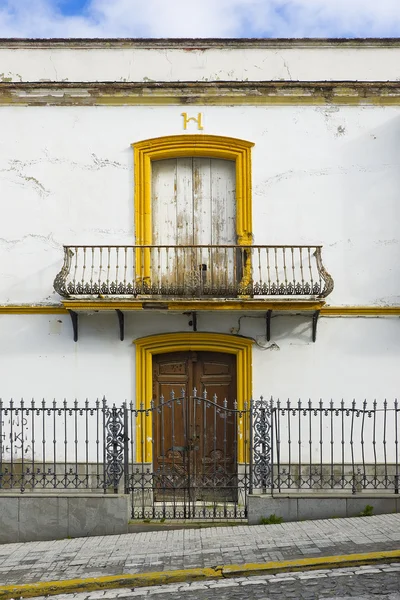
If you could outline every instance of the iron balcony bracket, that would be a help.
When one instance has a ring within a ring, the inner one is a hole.
[[[116,309],[116,313],[118,318],[119,328],[120,337],[120,341],[123,341],[124,339],[124,314],[120,309]]]
[[[73,330],[73,336],[74,342],[78,342],[78,313],[72,310],[68,310],[69,316],[70,314]],[[120,310],[116,308],[116,312],[118,319],[120,339],[122,342],[124,339],[124,313]]]
[[[314,310],[312,317],[312,340],[315,344],[316,341],[318,320],[320,315],[320,310]],[[271,325],[272,311],[271,309],[266,312],[265,318],[266,320],[266,340],[269,342],[271,338]]]
[[[190,319],[188,324],[192,327],[193,331],[193,332],[197,332],[197,312],[190,312],[192,313],[188,313],[191,315],[191,319]]]
[[[317,329],[318,320],[320,315],[320,310],[315,310],[317,311],[314,311],[312,319],[312,340],[315,344],[316,341]]]
[[[78,313],[72,310],[68,310],[69,314],[71,318],[73,330],[73,336],[74,342],[78,342]]]
[[[271,324],[272,310],[268,310],[266,314],[266,337],[267,341],[270,341],[271,337]]]

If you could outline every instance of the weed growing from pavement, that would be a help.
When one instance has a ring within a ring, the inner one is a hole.
[[[373,516],[373,506],[367,504],[365,507],[365,509],[358,515],[361,517],[366,517]]]
[[[260,524],[265,525],[277,524],[281,524],[283,522],[283,518],[282,517],[278,517],[274,514],[272,514],[268,517],[264,517],[260,519]]]

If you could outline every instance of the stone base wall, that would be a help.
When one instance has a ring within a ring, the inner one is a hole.
[[[67,538],[128,533],[129,507],[130,495],[116,494],[81,494],[77,495],[65,494],[36,494],[14,494],[8,493],[0,496],[0,543],[8,543],[60,539]]]
[[[400,496],[396,494],[365,493],[352,495],[336,494],[323,495],[312,493],[313,494],[267,495],[248,495],[248,524],[259,524],[262,518],[267,518],[273,514],[284,519],[282,521],[296,521],[305,520],[353,517],[360,515],[367,505],[373,506],[373,515],[400,512]]]

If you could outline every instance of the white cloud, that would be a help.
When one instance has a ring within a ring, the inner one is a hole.
[[[400,36],[400,0],[92,0],[82,16],[66,16],[62,14],[58,0],[0,0],[0,37],[247,37],[341,37],[373,37]]]

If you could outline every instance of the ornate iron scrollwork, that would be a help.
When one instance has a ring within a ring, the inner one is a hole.
[[[253,446],[252,483],[254,489],[261,488],[264,493],[272,487],[272,468],[271,445],[271,423],[272,401],[266,401],[261,396],[260,400],[253,401],[251,406],[252,422]]]
[[[68,247],[64,247],[64,262],[62,267],[60,271],[55,278],[53,284],[54,289],[60,296],[67,297],[71,294],[67,289],[66,282],[70,271],[73,254],[72,250]]]
[[[321,247],[317,247],[314,253],[316,260],[318,271],[321,277],[325,284],[323,290],[319,290],[319,296],[323,298],[327,297],[334,289],[334,281],[331,275],[328,273],[323,264],[322,261]]]
[[[124,416],[125,410],[125,406],[118,408],[114,404],[112,408],[104,406],[105,416],[105,454],[104,477],[104,488],[110,487],[114,488],[114,492],[117,493],[119,484],[124,472],[125,440],[125,421]]]

